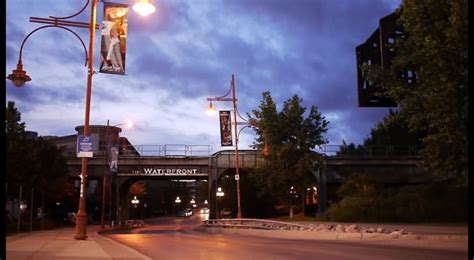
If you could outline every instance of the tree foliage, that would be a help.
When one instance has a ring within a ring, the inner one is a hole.
[[[68,177],[67,167],[65,159],[61,155],[61,150],[56,147],[54,143],[41,137],[37,139],[28,138],[25,129],[25,123],[21,121],[21,113],[15,108],[15,102],[9,101],[6,108],[6,141],[7,153],[6,170],[7,168],[6,181],[10,188],[17,188],[21,185],[26,189],[34,188],[36,190],[55,195],[64,193],[64,189],[67,185]]]
[[[468,12],[468,0],[404,0],[398,10],[400,17],[399,21],[407,33],[407,37],[400,39],[396,46],[396,54],[390,67],[383,69],[379,66],[371,65],[367,69],[369,79],[383,87],[398,103],[400,108],[400,115],[406,119],[411,130],[427,133],[422,141],[424,148],[421,152],[424,166],[436,175],[456,178],[467,184],[468,164]],[[414,70],[416,77],[416,84],[411,84],[401,75],[408,69]]]
[[[138,182],[131,185],[131,186],[128,193],[130,197],[137,196],[139,197],[142,196],[146,195],[148,193],[147,184],[146,182]]]
[[[404,117],[402,117],[398,111],[394,111],[390,109],[388,115],[372,129],[369,136],[364,140],[363,145],[354,145],[353,143],[347,144],[344,139],[337,155],[378,155],[382,154],[401,155],[415,155],[418,149],[422,147],[422,139],[426,134],[409,128],[407,122]]]
[[[365,196],[371,196],[375,195],[378,189],[379,184],[375,180],[375,179],[366,173],[354,173],[340,186],[337,192],[340,197],[352,196],[356,195]]]
[[[262,100],[258,109],[252,111],[254,117],[258,123],[254,128],[258,136],[255,140],[253,146],[260,149],[266,146],[268,150],[265,156],[266,164],[258,169],[255,175],[260,186],[260,195],[266,194],[270,194],[282,202],[288,199],[288,192],[290,187],[294,186],[301,194],[311,180],[310,170],[318,156],[311,150],[328,142],[322,135],[327,131],[329,122],[318,112],[317,107],[312,106],[308,113],[302,105],[302,99],[295,95],[284,102],[283,107],[279,113],[269,92],[264,92]]]

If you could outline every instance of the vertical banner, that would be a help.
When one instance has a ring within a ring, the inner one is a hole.
[[[118,170],[118,156],[119,152],[117,147],[111,147],[111,157],[110,168],[110,172],[115,172],[115,174]]]
[[[104,2],[104,11],[102,24],[101,43],[101,63],[99,72],[114,74],[125,75],[125,65],[126,43],[128,20],[128,5],[114,3]]]
[[[221,145],[222,146],[232,146],[232,139],[231,120],[230,111],[219,111],[220,125]]]

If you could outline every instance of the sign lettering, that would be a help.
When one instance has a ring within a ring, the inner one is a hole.
[[[154,168],[148,167],[150,168],[144,168],[141,170],[133,170],[129,173],[119,173],[116,175],[121,176],[206,176],[209,174],[205,173],[198,172],[198,169],[180,168]]]

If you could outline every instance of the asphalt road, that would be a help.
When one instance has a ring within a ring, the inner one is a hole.
[[[288,239],[283,237],[272,238],[237,234],[212,234],[200,232],[193,230],[200,225],[201,216],[197,215],[190,218],[160,218],[147,221],[148,226],[140,229],[135,229],[125,233],[108,234],[107,236],[136,250],[154,259],[204,259],[208,260],[217,259],[243,260],[250,259],[372,259],[467,259],[467,251],[438,248],[429,248],[412,244],[408,245],[398,244],[391,241],[349,241]]]

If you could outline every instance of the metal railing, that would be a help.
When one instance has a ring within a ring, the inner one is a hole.
[[[327,156],[344,157],[364,157],[368,158],[381,157],[414,157],[418,156],[419,147],[412,145],[384,145],[362,146],[356,146],[330,145],[322,145],[324,146],[316,148],[316,152],[321,153]]]
[[[112,220],[111,225],[113,227],[125,227],[130,228],[139,227],[143,227],[145,224],[143,220],[130,220],[118,221]]]
[[[202,222],[204,226],[209,227],[233,228],[252,229],[280,230],[309,230],[311,227],[303,225],[285,222],[257,219],[250,219],[244,218],[246,219],[213,219],[203,220]]]
[[[314,151],[327,156],[336,157],[363,158],[378,158],[383,157],[387,158],[404,157],[417,157],[419,154],[419,147],[407,145],[391,145],[369,146],[355,146],[351,147],[340,145],[324,145],[320,147],[316,147]],[[174,144],[167,144],[163,145],[120,145],[119,154],[122,157],[129,157],[138,156],[151,157],[155,156],[162,157],[207,157],[211,156],[212,149],[211,145],[196,145]],[[94,152],[94,157],[105,157],[105,151],[100,150]],[[66,151],[62,153],[66,156],[75,157],[76,155],[76,151]],[[218,154],[234,154],[234,150],[220,150]],[[239,154],[250,154],[250,150],[239,150]]]
[[[211,152],[211,145],[195,145],[173,144],[167,144],[163,145],[124,145],[120,147],[120,156],[145,156],[180,157],[189,157],[210,156]]]

